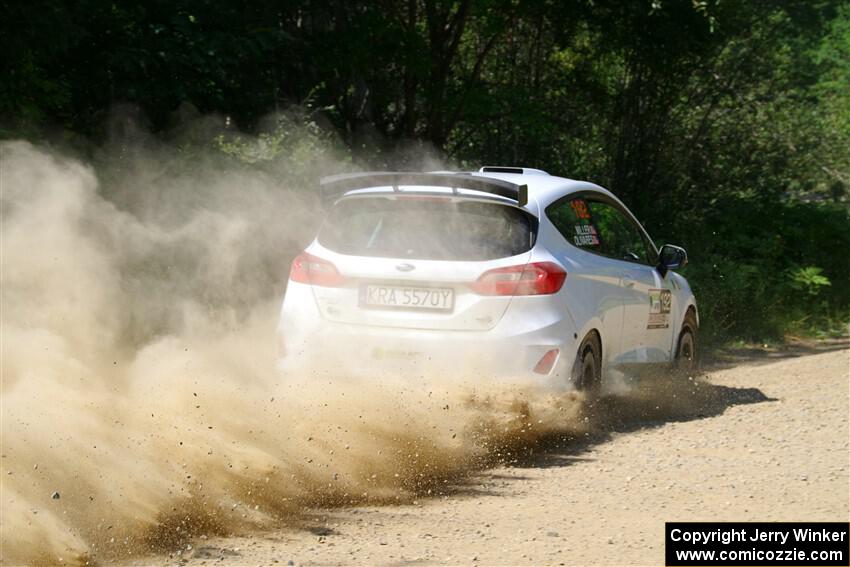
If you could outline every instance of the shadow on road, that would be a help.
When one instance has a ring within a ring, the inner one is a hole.
[[[504,465],[521,468],[562,467],[583,459],[581,455],[595,445],[609,441],[615,433],[624,433],[663,426],[668,423],[706,419],[721,414],[733,406],[777,401],[756,388],[734,387],[712,384],[700,378],[677,380],[666,377],[660,377],[643,381],[630,395],[607,396],[592,403],[588,402],[585,410],[590,425],[588,431],[580,435],[551,434],[518,451],[519,457]]]
[[[718,370],[745,365],[760,365],[772,363],[781,360],[842,350],[850,349],[850,336],[816,341],[808,341],[801,339],[790,339],[784,344],[780,346],[758,345],[727,347],[719,350],[702,362],[708,370]]]

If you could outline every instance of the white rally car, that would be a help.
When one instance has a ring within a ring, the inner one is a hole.
[[[474,173],[361,173],[324,178],[321,186],[330,209],[316,239],[293,261],[278,328],[280,369],[289,374],[337,376],[392,374],[409,378],[433,374],[531,382],[558,390],[573,388],[597,391],[611,376],[660,365],[693,368],[696,363],[698,318],[695,299],[685,278],[671,271],[687,264],[685,250],[668,244],[659,250],[629,210],[610,191],[591,183],[558,177],[530,168],[484,167]]]

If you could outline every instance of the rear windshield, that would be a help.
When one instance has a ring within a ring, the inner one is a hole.
[[[516,255],[528,251],[533,246],[536,228],[535,219],[523,211],[513,207],[481,202],[453,202],[448,199],[415,199],[360,198],[341,201],[334,206],[322,227],[318,239],[324,247],[343,254],[382,257],[445,260],[488,260]]]

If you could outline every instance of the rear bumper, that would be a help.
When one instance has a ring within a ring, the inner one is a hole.
[[[577,346],[574,336],[576,329],[566,310],[530,319],[528,311],[509,308],[502,319],[493,329],[486,331],[456,331],[413,329],[359,325],[333,322],[321,317],[307,286],[290,286],[283,305],[278,331],[281,348],[278,367],[285,375],[293,377],[340,378],[437,378],[479,384],[489,381],[535,385],[558,391],[572,388],[571,377]],[[534,368],[543,356],[552,349],[560,350],[557,359],[550,372],[543,374],[534,372]]]

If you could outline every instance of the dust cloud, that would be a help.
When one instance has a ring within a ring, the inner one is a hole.
[[[226,534],[284,523],[297,525],[302,514],[313,507],[402,502],[423,495],[441,495],[472,469],[511,459],[517,448],[550,431],[581,431],[586,427],[579,396],[546,397],[527,392],[484,390],[443,377],[356,382],[316,378],[280,375],[275,369],[274,329],[291,258],[310,239],[317,224],[316,204],[284,156],[274,168],[235,167],[213,155],[183,155],[173,147],[125,143],[92,158],[98,164],[22,141],[0,144],[0,181],[2,192],[2,492],[2,562],[6,564],[69,564],[111,561],[151,551],[171,549],[195,534]],[[327,150],[307,167],[313,175],[335,173],[347,165]]]

